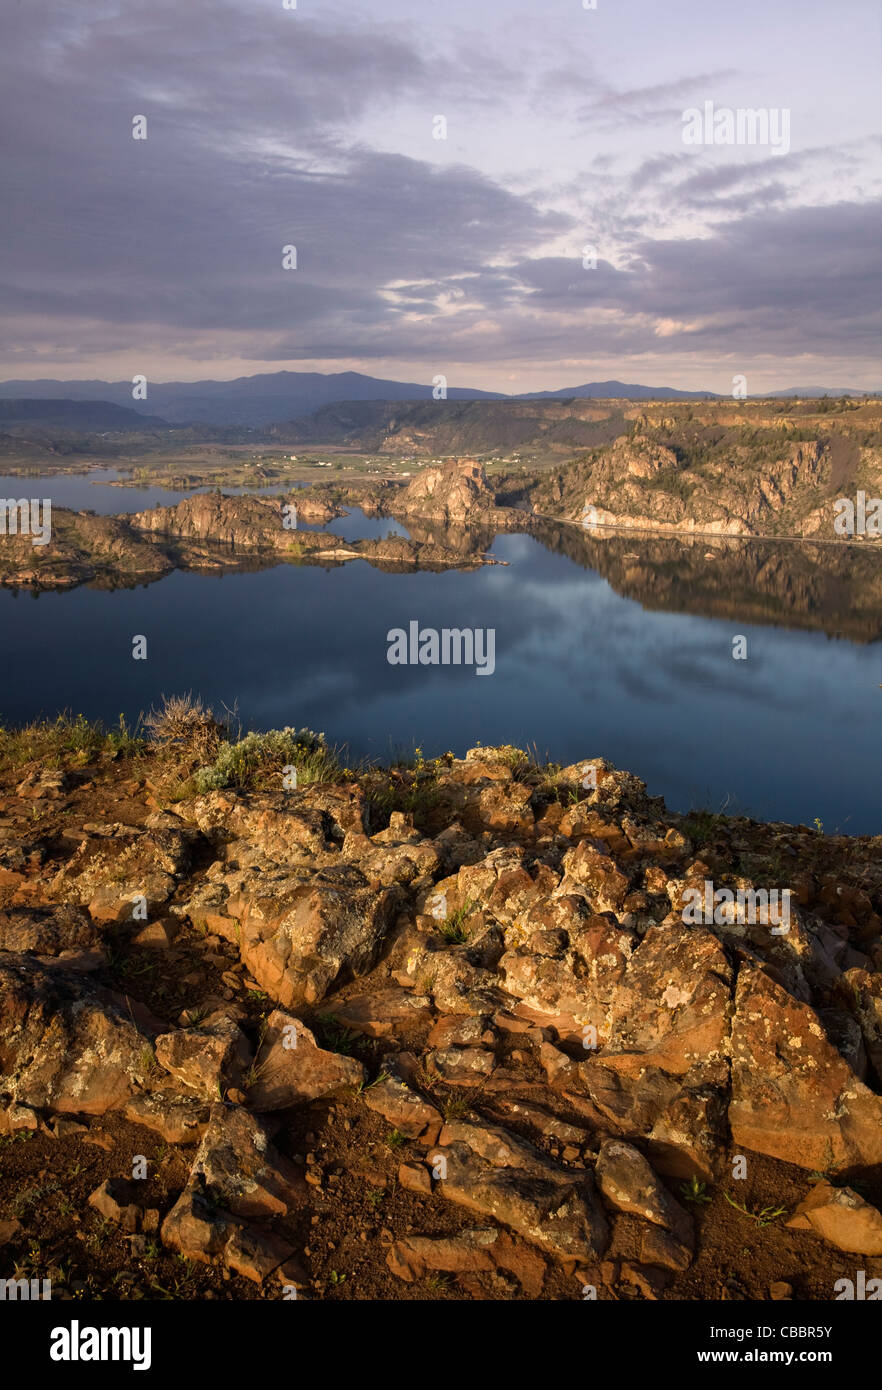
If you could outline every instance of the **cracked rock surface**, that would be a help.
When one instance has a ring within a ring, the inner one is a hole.
[[[600,1298],[770,1296],[732,1263],[751,1232],[766,1230],[783,1279],[817,1299],[855,1253],[870,1274],[882,1249],[878,1172],[882,1169],[882,860],[879,840],[822,837],[804,828],[671,813],[633,776],[598,758],[566,768],[535,768],[516,749],[479,748],[387,779],[353,776],[296,790],[216,791],[158,806],[148,765],[99,764],[40,780],[10,774],[0,806],[0,1160],[25,1195],[48,1181],[28,1176],[27,1151],[70,1176],[73,1206],[85,1162],[83,1211],[105,1224],[91,1257],[109,1289],[114,1241],[126,1241],[128,1278],[161,1284],[179,1267],[189,1271],[183,1296],[279,1296],[286,1285],[305,1297],[577,1298],[591,1284]],[[683,904],[707,883],[736,890],[792,889],[786,932],[732,909],[695,923]],[[15,1256],[39,1207],[17,1195],[0,1204],[0,1234]],[[61,1248],[76,1222],[49,1221]]]

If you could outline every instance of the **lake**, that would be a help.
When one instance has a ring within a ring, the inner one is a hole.
[[[44,477],[32,476],[0,475],[0,497],[46,496],[50,498],[54,506],[79,510],[91,510],[102,516],[145,510],[160,506],[171,506],[195,493],[212,490],[207,487],[182,491],[153,486],[110,486],[112,482],[124,476],[117,468],[97,468],[85,474],[61,474]],[[227,493],[252,492],[258,494],[278,494],[282,489],[277,485],[261,488],[224,488]]]
[[[468,571],[385,573],[361,561],[330,568],[291,565],[223,575],[179,571],[144,588],[31,594],[0,591],[3,673],[0,679],[0,720],[17,723],[64,709],[115,722],[121,711],[130,722],[164,695],[192,690],[214,705],[235,706],[245,727],[309,726],[348,746],[351,756],[383,759],[419,744],[427,758],[449,749],[458,755],[477,742],[536,745],[539,756],[565,763],[600,755],[637,774],[674,809],[705,808],[811,824],[817,816],[827,832],[882,833],[879,775],[882,738],[882,642],[839,635],[840,617],[819,611],[843,585],[840,580],[806,599],[795,616],[758,621],[754,595],[730,582],[725,558],[691,554],[688,581],[677,570],[677,543],[671,542],[663,567],[640,569],[647,538],[629,537],[608,578],[599,572],[609,551],[586,551],[595,567],[571,557],[573,528],[561,528],[561,549],[527,535],[500,535],[492,553],[509,563]],[[389,665],[386,632],[414,620],[424,627],[495,628],[495,673],[480,678],[473,667]],[[144,490],[96,487],[72,478],[0,480],[0,495],[51,495],[55,503],[122,512],[144,508]],[[395,523],[353,511],[328,527],[348,539],[407,532]],[[781,596],[796,588],[797,547],[764,551],[759,572],[766,576],[773,553]],[[134,634],[148,637],[148,660],[135,662],[131,655]],[[82,500],[82,489],[113,494],[113,507]],[[735,634],[747,638],[748,660],[732,659]],[[663,575],[666,593],[661,607],[654,601]],[[872,636],[879,627],[873,614],[863,622]],[[65,503],[62,482],[81,500]]]

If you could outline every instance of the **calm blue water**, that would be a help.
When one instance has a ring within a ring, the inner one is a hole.
[[[0,475],[0,497],[49,497],[54,506],[79,510],[90,510],[100,515],[111,515],[150,509],[157,506],[171,506],[197,492],[210,491],[208,487],[180,491],[151,486],[111,487],[108,483],[123,476],[117,469],[95,469],[87,475],[60,475],[49,477],[23,477]],[[263,488],[224,488],[225,493],[233,494],[249,491],[258,494],[277,494],[284,490],[277,484]],[[293,484],[289,491],[306,484]]]
[[[818,816],[827,831],[882,832],[879,776],[882,728],[882,644],[860,645],[824,635],[645,609],[614,591],[605,580],[526,536],[501,536],[492,551],[511,564],[468,572],[385,574],[360,561],[330,570],[305,566],[219,576],[178,572],[143,589],[0,595],[0,625],[5,659],[0,684],[0,720],[19,721],[67,708],[114,722],[121,711],[131,720],[166,694],[194,690],[216,705],[235,705],[245,726],[307,725],[348,746],[352,755],[379,757],[418,743],[427,757],[449,749],[460,755],[474,743],[537,744],[539,754],[566,763],[599,754],[638,774],[676,810],[702,806],[809,824]],[[496,628],[496,671],[486,678],[465,667],[390,666],[386,659],[388,630],[416,619],[424,626]],[[731,660],[732,634],[748,636],[748,661]],[[148,661],[131,660],[132,635],[148,636]],[[355,514],[336,523],[353,537],[352,525],[391,528]]]
[[[354,508],[347,510],[345,515],[323,524],[310,524],[299,522],[298,529],[333,532],[350,541],[365,539],[383,539],[393,536],[407,538],[409,534],[407,529],[400,523],[389,517],[368,517],[360,509]]]

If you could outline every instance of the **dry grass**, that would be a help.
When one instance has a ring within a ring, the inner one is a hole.
[[[108,730],[101,721],[87,721],[83,715],[73,716],[63,712],[54,720],[41,720],[16,728],[0,728],[0,770],[23,767],[36,761],[46,768],[61,767],[67,765],[87,765],[104,752],[130,756],[143,751],[145,741],[129,730],[122,714],[117,728]]]
[[[173,755],[181,763],[201,766],[213,761],[222,740],[228,731],[227,726],[217,718],[213,710],[204,705],[201,697],[188,694],[165,697],[159,709],[152,709],[143,719],[143,724],[150,736],[152,743],[162,750]]]

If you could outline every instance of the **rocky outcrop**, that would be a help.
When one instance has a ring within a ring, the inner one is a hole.
[[[90,581],[100,586],[123,587],[155,581],[176,568],[169,555],[133,530],[127,518],[98,516],[52,507],[51,536],[48,544],[36,547],[30,535],[15,534],[5,535],[0,546],[0,584],[10,587],[69,589]]]
[[[473,512],[495,505],[495,496],[488,486],[484,469],[473,460],[466,460],[440,468],[430,467],[422,470],[407,486],[396,502],[396,509],[404,515],[412,513],[444,522],[464,522]]]
[[[748,426],[726,427],[723,421],[703,430],[690,422],[666,421],[652,425],[644,419],[645,433],[637,428],[555,476],[541,478],[529,494],[534,510],[568,518],[590,528],[618,527],[632,531],[715,537],[817,536],[834,543],[842,538],[834,529],[834,503],[847,481],[839,464],[843,451],[854,455],[847,482],[862,475],[873,496],[880,496],[882,481],[876,449],[860,449],[856,441],[829,434],[820,424],[816,439],[789,440],[780,423],[751,431]],[[851,537],[859,542],[880,538],[869,532]]]
[[[171,506],[119,517],[100,517],[53,508],[51,537],[47,545],[34,546],[30,535],[7,535],[0,550],[0,585],[38,589],[71,588],[87,582],[105,588],[128,587],[159,579],[177,569],[208,571],[253,570],[281,563],[329,565],[360,559],[392,573],[424,569],[466,568],[496,561],[479,553],[466,554],[431,538],[421,542],[402,539],[345,541],[335,534],[297,529],[286,516],[286,499],[203,492]],[[323,519],[328,507],[321,499],[304,499],[303,519],[313,513]]]
[[[110,1117],[185,1153],[171,1200],[145,1198],[117,1172],[92,1191],[92,1206],[134,1240],[159,1226],[163,1248],[258,1286],[272,1277],[302,1289],[317,1245],[303,1235],[339,1204],[345,1224],[370,1236],[352,1184],[408,1195],[408,1225],[385,1237],[378,1260],[402,1286],[449,1273],[468,1296],[533,1296],[572,1276],[612,1291],[624,1280],[655,1298],[687,1277],[702,1257],[702,1206],[687,1212],[683,1197],[727,1208],[722,1190],[734,1161],[785,1163],[802,1188],[789,1232],[870,1258],[882,1251],[882,1216],[862,1191],[882,1163],[882,1096],[879,1083],[882,873],[877,844],[734,820],[720,828],[670,815],[637,778],[598,758],[563,769],[536,769],[516,748],[480,749],[399,775],[402,793],[423,811],[389,810],[390,775],[375,771],[286,793],[220,792],[185,800],[137,825],[79,814],[80,830],[53,838],[0,888],[0,1129],[59,1137]],[[695,922],[684,910],[690,888],[711,879],[746,890],[785,861],[795,901],[785,934],[731,912]],[[28,824],[35,780],[17,774],[5,803],[7,827]],[[78,805],[76,782],[61,774],[45,792],[66,832]],[[323,1135],[336,1112],[346,1115],[345,1164],[323,1162]],[[131,911],[131,894],[146,904],[154,937]],[[810,1172],[828,1179],[809,1193]]]

